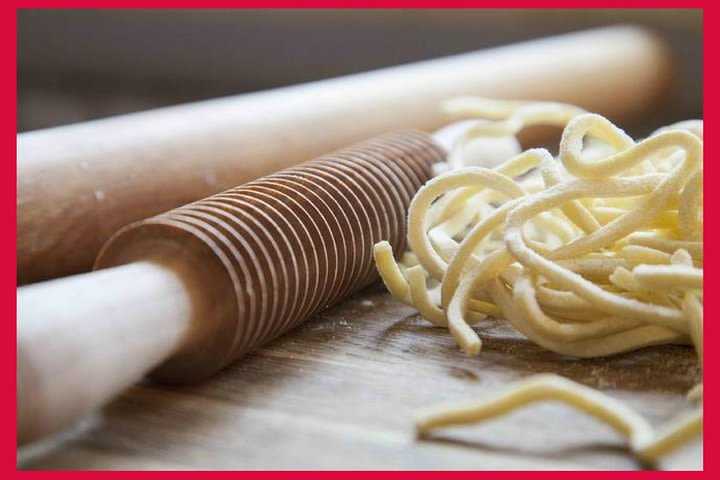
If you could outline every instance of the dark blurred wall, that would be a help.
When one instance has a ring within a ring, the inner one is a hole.
[[[666,38],[678,56],[679,80],[663,111],[657,114],[655,125],[668,120],[702,116],[702,10],[386,10],[18,10],[18,127],[19,131],[45,127],[170,104],[280,86],[462,52],[554,34],[615,23],[634,23],[648,26]]]

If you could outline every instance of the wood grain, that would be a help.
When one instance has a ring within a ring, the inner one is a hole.
[[[387,294],[381,286],[375,285],[248,356],[201,385],[186,387],[136,386],[110,405],[99,419],[82,429],[18,452],[19,469],[240,469],[355,468],[422,469],[641,468],[624,447],[623,440],[608,428],[567,407],[551,403],[538,405],[478,427],[449,429],[421,442],[413,437],[412,416],[415,409],[444,401],[477,398],[514,379],[540,372],[556,372],[627,401],[656,426],[691,406],[683,395],[701,377],[693,351],[689,347],[661,346],[605,359],[577,360],[552,354],[528,342],[502,322],[488,322],[477,327],[484,340],[484,350],[478,358],[464,357],[446,331],[431,326]],[[702,450],[698,443],[669,459],[668,467],[699,468]]]

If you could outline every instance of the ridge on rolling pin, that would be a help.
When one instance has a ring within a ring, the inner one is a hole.
[[[439,107],[441,101],[456,95],[469,95],[565,101],[617,119],[646,110],[664,89],[671,65],[661,42],[641,28],[622,26],[581,32],[258,93],[234,96],[17,135],[17,280],[23,284],[89,270],[103,243],[120,227],[204,197],[362,139],[398,128],[417,128],[432,132],[449,121]]]
[[[376,138],[123,228],[103,248],[95,265],[103,270],[18,288],[17,302],[18,404],[18,444],[30,441],[65,426],[96,409],[149,372],[157,381],[190,382],[210,375],[251,350],[304,321],[321,310],[368,285],[377,278],[372,257],[372,244],[385,239],[404,249],[406,211],[414,194],[430,178],[433,164],[444,160],[445,152],[429,134],[407,131]]]

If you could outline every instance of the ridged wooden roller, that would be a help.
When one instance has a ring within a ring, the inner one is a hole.
[[[95,272],[21,288],[18,297],[18,436],[24,441],[54,429],[102,404],[129,384],[151,371],[153,378],[173,383],[197,380],[224,367],[247,352],[304,321],[321,310],[364,287],[377,278],[372,260],[372,244],[384,239],[403,250],[406,212],[414,194],[430,177],[432,164],[442,160],[445,154],[428,133],[407,131],[384,136],[328,155],[123,228],[108,241],[97,259]]]
[[[385,238],[404,249],[406,211],[413,195],[429,179],[432,163],[442,160],[442,153],[429,136],[420,132],[401,132],[334,153],[131,225],[118,232],[102,250],[95,268],[104,268],[150,259],[173,262],[180,254],[184,262],[193,265],[193,281],[213,299],[210,315],[198,320],[214,326],[155,372],[155,377],[173,381],[187,381],[212,373],[255,347],[302,322],[324,308],[366,286],[377,278],[372,259],[372,245]]]

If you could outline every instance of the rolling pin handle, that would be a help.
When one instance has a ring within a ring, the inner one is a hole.
[[[118,267],[20,288],[17,297],[18,322],[17,361],[17,442],[21,444],[58,429],[95,410],[147,373],[181,347],[187,336],[193,315],[192,295],[182,280],[172,269],[153,262],[137,262]]]

